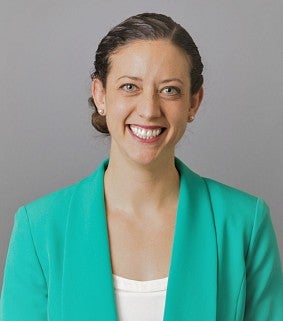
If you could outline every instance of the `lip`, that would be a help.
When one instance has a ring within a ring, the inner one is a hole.
[[[151,126],[145,125],[131,124],[131,125],[136,126],[141,128],[146,129],[152,130],[161,128],[162,129],[161,133],[157,136],[149,139],[144,139],[139,137],[134,134],[129,125],[127,125],[127,128],[131,136],[136,140],[145,144],[151,144],[156,142],[160,140],[161,139],[166,128],[161,126]]]
[[[132,126],[131,125],[145,129],[147,129],[152,130],[161,128],[163,130],[166,128],[162,126],[155,126],[143,125],[132,123],[134,124],[128,124],[128,127]]]

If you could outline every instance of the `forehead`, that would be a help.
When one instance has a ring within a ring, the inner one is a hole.
[[[109,77],[126,72],[139,76],[182,77],[188,78],[190,71],[190,58],[183,49],[175,45],[169,40],[160,39],[162,40],[139,40],[131,42],[118,48],[109,58]]]

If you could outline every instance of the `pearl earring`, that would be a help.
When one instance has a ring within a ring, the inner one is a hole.
[[[191,122],[196,118],[193,116],[189,116],[189,120],[187,121]]]
[[[104,110],[102,109],[98,109],[98,113],[101,115],[105,114],[104,113]]]

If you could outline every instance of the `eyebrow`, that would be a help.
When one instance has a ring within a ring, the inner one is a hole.
[[[181,79],[177,78],[171,78],[169,79],[164,80],[160,83],[164,84],[163,83],[173,82],[171,81],[176,81],[182,84],[183,86],[183,81]]]
[[[123,78],[127,78],[137,81],[141,81],[142,79],[138,77],[126,75],[122,76],[117,79],[117,81]]]
[[[168,78],[170,79],[166,79],[161,82],[161,84],[168,83],[174,81],[176,81],[182,84],[182,85],[184,84],[182,80],[178,78]],[[123,78],[128,78],[132,80],[138,81],[142,81],[142,79],[138,77],[127,75],[126,75],[119,77],[117,80],[117,81]]]

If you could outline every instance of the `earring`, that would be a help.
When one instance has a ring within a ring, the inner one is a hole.
[[[191,117],[190,115],[188,121],[191,122],[196,118],[192,115]]]
[[[104,113],[104,110],[102,109],[98,109],[98,113],[101,115],[105,114]]]

